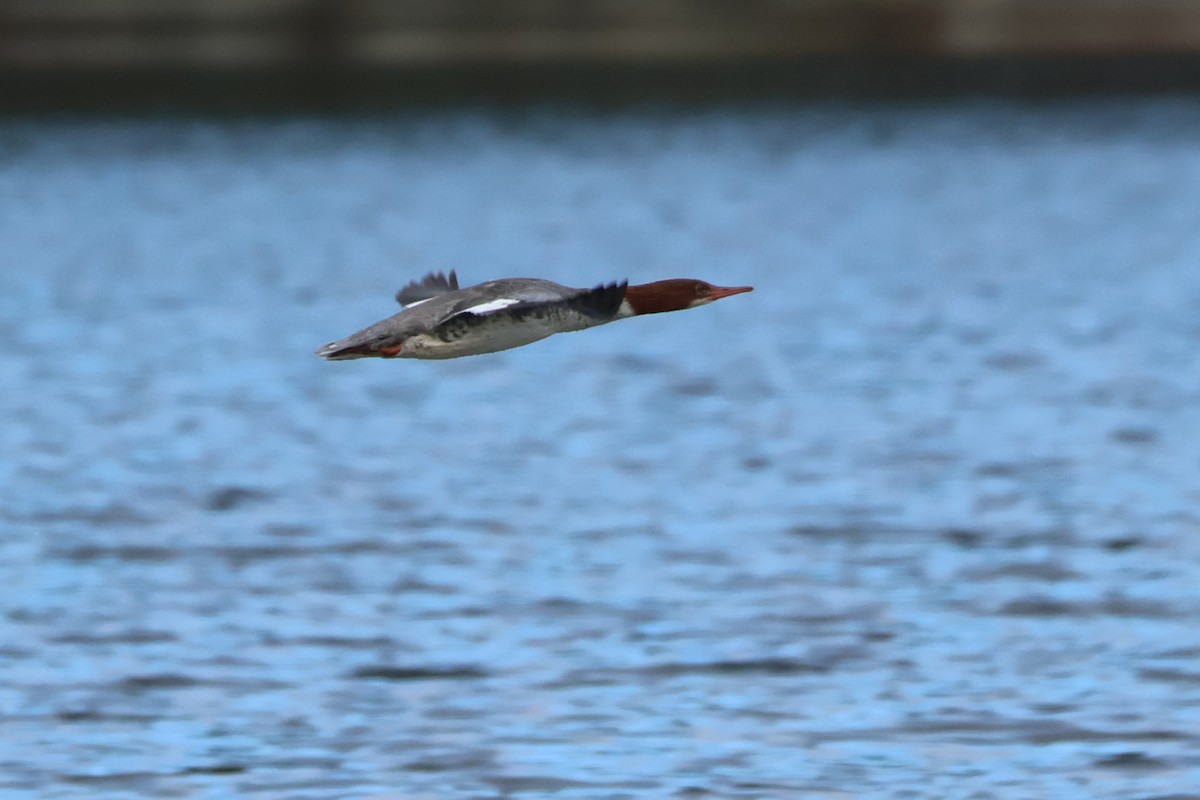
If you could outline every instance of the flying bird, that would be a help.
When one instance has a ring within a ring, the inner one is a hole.
[[[315,353],[328,360],[345,360],[366,357],[444,359],[495,352],[532,343],[558,333],[585,329],[633,316],[689,309],[732,295],[752,291],[752,287],[719,287],[696,279],[673,279],[629,286],[626,281],[598,285],[590,289],[566,287],[550,281],[532,278],[498,279],[460,289],[454,270],[447,275],[437,271],[403,287],[395,297],[404,310],[349,336],[322,346]]]

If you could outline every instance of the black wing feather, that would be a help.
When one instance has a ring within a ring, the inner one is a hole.
[[[566,300],[564,304],[586,315],[601,319],[607,319],[616,315],[625,297],[627,281],[616,283],[602,284]]]
[[[411,282],[398,291],[395,297],[398,303],[405,306],[435,297],[460,288],[455,270],[451,270],[448,276],[439,271],[426,274],[421,280]]]

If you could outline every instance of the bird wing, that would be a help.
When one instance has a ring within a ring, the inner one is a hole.
[[[500,297],[468,304],[464,302],[440,323],[444,324],[454,321],[469,324],[479,322],[491,315],[502,312],[519,319],[527,315],[544,313],[553,309],[569,309],[598,322],[609,321],[616,315],[624,299],[627,281],[605,284],[564,296],[548,292],[542,297],[540,291],[531,297],[527,289],[521,293],[524,297]]]
[[[395,297],[398,303],[406,308],[449,292],[458,290],[459,286],[456,272],[451,270],[448,276],[440,272],[431,272],[425,275],[421,280],[410,282],[398,291]]]

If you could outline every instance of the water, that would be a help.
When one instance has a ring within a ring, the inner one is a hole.
[[[683,111],[453,110],[330,120],[0,122],[0,584],[0,796],[259,798],[1148,798],[1200,796],[1200,379],[1195,368],[1200,320],[1200,102],[1160,99],[1034,107],[965,103],[920,108],[754,107]],[[456,268],[465,281],[524,274],[578,284],[688,276],[759,289],[696,311],[623,322],[490,356],[446,362],[322,362],[311,350],[392,312],[393,290],[428,270]]]

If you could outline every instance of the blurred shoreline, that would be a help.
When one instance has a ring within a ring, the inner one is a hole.
[[[0,114],[53,113],[205,113],[370,112],[410,105],[427,106],[467,103],[565,102],[606,107],[644,103],[693,104],[771,101],[885,101],[908,102],[972,96],[1036,100],[1073,97],[1195,93],[1200,90],[1200,57],[1199,56],[1029,57],[975,59],[913,58],[817,58],[785,63],[753,62],[681,65],[627,64],[605,67],[575,65],[556,67],[459,65],[392,70],[260,70],[234,73],[219,70],[101,71],[12,71],[0,75]]]
[[[613,0],[567,5],[534,0],[437,2],[433,0],[152,0],[9,0],[0,6],[0,112],[138,110],[241,111],[372,109],[406,103],[559,100],[607,103],[652,100],[708,101],[747,98],[910,98],[970,94],[1038,97],[1104,93],[1190,92],[1200,89],[1200,5],[1189,0],[869,0],[761,0],[724,4],[667,0],[639,4]]]

